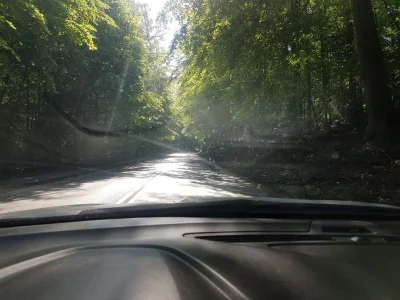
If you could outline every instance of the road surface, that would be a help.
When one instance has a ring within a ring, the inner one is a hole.
[[[173,153],[166,154],[159,158],[146,161],[132,165],[119,166],[112,169],[87,173],[71,178],[53,182],[34,185],[9,188],[0,188],[0,213],[12,212],[30,209],[79,204],[123,204],[171,202],[178,202],[196,199],[207,199],[221,197],[258,197],[275,196],[271,193],[225,172],[212,163],[203,159],[192,153]]]

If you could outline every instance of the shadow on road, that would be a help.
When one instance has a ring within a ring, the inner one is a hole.
[[[106,198],[115,193],[115,198],[121,197],[121,195],[135,189],[141,190],[146,188],[145,198],[156,201],[175,202],[190,197],[246,197],[269,196],[266,191],[237,177],[226,173],[215,165],[198,157],[197,155],[188,153],[172,153],[158,158],[140,162],[135,165],[126,165],[107,170],[100,170],[65,180],[26,187],[22,186],[15,189],[1,189],[0,203],[7,203],[21,200],[34,201],[42,200],[43,201],[64,199],[67,205],[69,199],[73,199],[77,202],[84,204],[96,201],[105,203],[114,201]],[[102,192],[107,189],[107,193]]]
[[[178,163],[176,167],[166,172],[165,176],[166,176],[182,181],[182,184],[186,185],[190,185],[194,187],[203,187],[218,194],[240,195],[243,196],[254,197],[263,195],[266,196],[266,191],[259,188],[254,185],[235,176],[229,174],[219,168],[215,165],[207,162],[195,156],[190,158],[190,163],[180,164]]]
[[[151,159],[132,165],[119,166],[112,169],[85,169],[85,172],[79,174],[77,173],[75,177],[64,178],[60,180],[48,181],[41,183],[29,185],[22,184],[19,186],[13,186],[12,188],[5,186],[4,187],[0,181],[0,203],[6,203],[11,201],[26,200],[43,200],[43,195],[50,193],[53,199],[59,198],[58,194],[67,192],[70,190],[77,190],[82,189],[84,185],[90,183],[103,182],[106,184],[108,180],[127,178],[145,178],[149,175],[145,173],[153,170],[152,166],[155,162],[160,160],[160,158],[157,159]],[[70,169],[65,170],[70,172]]]

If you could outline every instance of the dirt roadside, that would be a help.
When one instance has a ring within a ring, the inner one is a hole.
[[[383,150],[363,140],[363,136],[353,131],[349,131],[346,126],[337,126],[317,134],[299,137],[283,137],[271,142],[255,145],[234,145],[210,148],[207,152],[201,154],[210,158],[218,164],[232,173],[255,183],[272,188],[278,192],[296,198],[334,200],[346,200],[390,204],[400,204],[400,147]]]

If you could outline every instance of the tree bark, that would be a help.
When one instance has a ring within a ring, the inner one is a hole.
[[[324,121],[326,128],[329,124],[329,113],[328,109],[329,101],[329,77],[328,60],[328,56],[325,39],[322,36],[321,41],[321,54],[320,52],[322,59],[321,74],[322,90],[322,99],[324,114]]]
[[[361,70],[361,76],[364,88],[364,95],[366,103],[368,124],[366,133],[369,139],[384,140],[388,140],[390,134],[391,114],[393,106],[391,102],[388,84],[388,79],[381,47],[375,21],[371,0],[351,0],[353,13],[354,27],[356,46],[359,58]]]
[[[312,84],[311,67],[309,63],[308,63],[306,67],[306,75],[305,73],[306,81],[306,111],[307,127],[312,127],[312,119],[314,119],[315,124],[315,128],[318,128],[318,123],[317,116],[314,103],[313,104],[312,95]]]
[[[347,77],[348,83],[346,97],[347,102],[345,106],[347,111],[345,113],[348,119],[353,125],[359,129],[361,128],[365,128],[366,124],[365,114],[363,110],[363,101],[362,97],[358,92],[358,82],[360,81],[358,77],[356,65],[356,54],[354,44],[355,40],[354,35],[354,27],[353,22],[349,20],[346,30],[346,42],[348,46],[349,52],[348,51],[349,59],[346,66],[348,66],[347,73]]]

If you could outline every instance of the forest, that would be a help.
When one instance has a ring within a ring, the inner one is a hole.
[[[293,162],[293,156],[304,162],[329,164],[345,155],[350,166],[356,164],[353,176],[372,175],[359,166],[359,161],[375,163],[387,173],[373,176],[396,177],[399,164],[400,60],[400,0],[169,0],[157,20],[149,19],[147,6],[133,0],[0,0],[0,140],[1,176],[10,176],[40,166],[77,163],[99,165],[125,159],[156,147],[190,148],[223,163],[229,160],[241,163]],[[162,30],[172,18],[178,20],[179,28],[168,50],[161,47]],[[259,182],[260,169],[249,171],[235,168],[241,175]],[[266,149],[272,143],[295,145],[276,154]],[[313,174],[310,181],[321,175]]]
[[[110,157],[136,146],[125,137],[130,134],[150,132],[150,138],[157,139],[161,134],[170,117],[169,104],[166,86],[168,82],[153,22],[148,18],[146,7],[127,0],[2,0],[0,4],[0,126],[2,173],[12,172],[40,164],[44,165],[79,162],[97,164],[105,161]]]
[[[259,124],[273,118],[285,120],[303,128],[326,128],[339,119],[351,123],[353,127],[364,131],[369,139],[381,140],[390,139],[396,124],[395,115],[400,99],[400,68],[399,51],[400,35],[399,2],[388,0],[326,0],[322,1],[300,0],[268,1],[221,0],[217,1],[184,1],[177,4],[175,12],[183,27],[177,38],[185,58],[184,70],[179,80],[180,93],[178,99],[185,124],[193,127],[194,131],[207,132],[223,124],[255,123],[256,128],[263,127]]]

